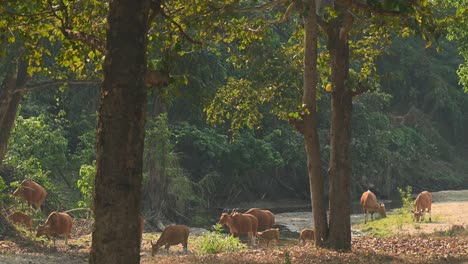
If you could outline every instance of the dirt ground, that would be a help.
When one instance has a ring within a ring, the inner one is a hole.
[[[69,246],[65,246],[63,239],[58,239],[55,247],[49,242],[31,241],[34,235],[25,233],[25,237],[30,236],[31,240],[27,239],[17,239],[0,241],[0,263],[11,264],[50,264],[54,263],[73,264],[87,263],[91,243],[90,228],[90,222],[77,222],[77,227],[74,231],[73,237],[69,242]],[[454,225],[462,225],[468,229],[468,190],[461,191],[445,191],[433,193],[432,223],[425,222],[418,225],[405,225],[399,232],[411,234],[426,233],[448,230]],[[151,257],[151,249],[150,240],[156,240],[160,233],[145,233],[141,255],[141,263],[171,263],[175,262],[182,263],[191,263],[190,259],[195,259],[198,263],[202,258],[204,263],[217,263],[220,259],[216,260],[213,256],[196,257],[189,252],[189,256],[182,256],[178,259],[182,246],[171,247],[171,256],[164,253],[155,257]],[[283,213],[277,215],[277,222],[291,230],[295,231],[310,226],[311,214],[307,212],[297,213]],[[303,250],[297,247],[297,241],[281,243],[287,247],[286,251],[278,251],[278,247],[270,249],[256,248],[248,251],[247,256],[276,255],[280,258],[286,257],[284,252],[299,252]],[[200,229],[194,229],[191,236],[200,236],[204,231]],[[378,256],[370,256],[370,260],[376,263],[381,261]],[[390,263],[401,263],[398,259],[387,261],[387,256],[381,260]],[[360,221],[361,215],[352,215],[352,222]],[[246,263],[257,263],[257,260],[251,260]],[[332,255],[330,261],[325,262],[334,263]],[[350,262],[353,256],[346,257]],[[468,245],[465,249],[468,256]],[[340,260],[339,263],[348,263]],[[319,250],[316,254],[322,254]],[[304,263],[316,263],[308,261]],[[413,263],[422,263],[417,261]]]
[[[432,217],[432,222],[430,223],[426,221],[417,226],[413,225],[404,225],[402,229],[397,232],[412,234],[425,233],[432,233],[436,231],[444,231],[450,229],[454,225],[464,225],[468,227],[468,190],[447,191],[433,192]],[[293,232],[298,232],[305,228],[313,228],[312,212],[305,211],[307,212],[291,212],[275,214],[276,219],[276,223],[281,225]],[[363,222],[364,216],[363,214],[354,214],[350,216],[352,224]],[[427,221],[428,215],[426,212],[425,218]]]

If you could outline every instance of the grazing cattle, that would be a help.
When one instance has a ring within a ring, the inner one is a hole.
[[[9,215],[8,218],[11,221],[16,224],[22,224],[27,227],[30,232],[32,231],[32,220],[30,216],[24,213],[18,211]]]
[[[12,195],[15,197],[20,197],[27,201],[29,205],[34,207],[37,211],[39,208],[39,210],[47,195],[47,193],[45,189],[40,185],[34,181],[29,179],[27,179],[22,181],[21,185],[16,189]]]
[[[385,205],[382,203],[379,204],[375,195],[371,191],[367,191],[362,194],[360,202],[363,210],[365,214],[365,223],[367,223],[367,214],[369,213],[371,214],[371,218],[373,221],[373,216],[374,212],[378,212],[382,217],[386,217]]]
[[[257,218],[258,222],[258,227],[257,231],[263,231],[268,229],[272,227],[275,222],[275,217],[271,211],[267,210],[262,210],[258,208],[251,208],[246,212],[244,213],[253,215]]]
[[[258,221],[256,217],[250,214],[242,214],[237,212],[232,214],[222,213],[218,223],[229,226],[230,231],[230,235],[237,236],[241,234],[248,234],[250,240],[252,244],[255,244],[255,238],[257,235]]]
[[[165,228],[157,242],[154,245],[151,240],[152,248],[152,257],[156,254],[163,245],[168,252],[171,245],[183,244],[183,252],[187,254],[189,230],[189,227],[185,225],[174,225],[172,226],[168,226]]]
[[[427,191],[422,191],[417,197],[415,201],[415,207],[413,212],[414,216],[414,221],[415,219],[417,223],[421,220],[419,219],[424,220],[424,215],[426,210],[428,211],[429,215],[429,222],[431,222],[432,221],[431,216],[432,194]]]
[[[273,240],[275,240],[279,245],[279,228],[271,228],[264,231],[258,232],[258,238],[267,241],[267,248],[268,246],[270,241]]]
[[[73,218],[65,212],[55,212],[50,213],[44,225],[39,226],[36,234],[36,238],[44,235],[50,240],[52,237],[55,246],[55,237],[63,234],[65,237],[65,245],[69,244],[68,243],[68,239],[70,235],[73,223]]]
[[[302,245],[305,245],[307,240],[313,241],[315,244],[315,234],[313,229],[303,229],[300,234],[299,240],[299,244],[301,244],[302,241]]]

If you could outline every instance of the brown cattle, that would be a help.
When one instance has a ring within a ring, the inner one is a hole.
[[[29,179],[27,179],[22,181],[21,185],[14,191],[13,196],[16,197],[20,197],[27,201],[29,205],[34,207],[36,210],[40,208],[45,199],[47,195],[47,193],[45,189],[40,185],[34,181]]]
[[[241,234],[248,234],[250,240],[252,244],[255,244],[255,238],[257,235],[258,221],[256,217],[250,214],[232,213],[233,214],[222,213],[220,218],[219,223],[228,226],[230,230],[230,235],[237,236]]]
[[[258,208],[251,208],[246,212],[244,213],[253,215],[257,218],[258,222],[258,231],[263,231],[272,228],[272,227],[275,222],[275,217],[271,211],[267,210],[262,210]]]
[[[9,215],[8,218],[11,221],[16,224],[22,224],[27,227],[30,232],[32,231],[32,220],[30,216],[21,212],[17,211]]]
[[[189,227],[185,225],[174,225],[172,226],[167,226],[164,230],[156,243],[154,245],[151,240],[152,248],[152,257],[156,254],[163,245],[168,252],[171,245],[182,244],[184,253],[187,253],[189,231],[190,233]]]
[[[55,237],[63,234],[65,237],[65,244],[68,245],[68,239],[70,235],[73,223],[73,218],[65,212],[55,212],[57,211],[50,213],[44,225],[39,226],[37,231],[36,236],[37,237],[44,235],[49,239],[53,238],[53,242],[55,246]]]
[[[378,204],[376,196],[372,192],[368,190],[368,191],[362,194],[360,202],[363,210],[365,214],[365,223],[367,223],[367,214],[371,212],[371,218],[373,221],[373,216],[374,212],[378,212],[382,217],[386,217],[385,205],[382,203]]]
[[[279,245],[279,228],[271,228],[264,231],[258,232],[258,238],[267,241],[267,248],[269,244],[270,240],[274,240],[278,243],[276,244]]]
[[[421,218],[422,222],[424,220],[424,216],[426,209],[429,213],[429,222],[431,222],[431,212],[432,198],[432,194],[427,191],[422,191],[417,197],[415,201],[415,207],[413,212],[414,216],[414,221],[415,219],[417,223],[418,222],[420,221]]]
[[[313,229],[303,229],[300,234],[299,241],[300,244],[305,245],[307,240],[313,241],[315,244],[315,234]]]

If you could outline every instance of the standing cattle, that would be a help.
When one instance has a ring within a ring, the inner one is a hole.
[[[365,214],[365,223],[367,223],[367,214],[371,212],[371,218],[373,221],[373,213],[376,212],[380,213],[381,217],[386,217],[385,205],[382,203],[379,204],[375,195],[371,191],[367,191],[362,194],[360,202],[363,210]]]
[[[230,235],[237,236],[241,234],[248,234],[250,240],[252,244],[255,244],[255,237],[257,236],[258,222],[257,218],[250,214],[242,214],[237,212],[232,214],[222,213],[218,223],[229,226],[230,231]]]
[[[427,191],[422,191],[417,197],[415,201],[415,207],[413,212],[414,216],[414,220],[416,220],[416,222],[423,221],[426,208],[429,214],[429,222],[431,222],[431,212],[432,198],[432,194]]]
[[[278,246],[279,244],[279,228],[272,228],[270,229],[266,229],[268,230],[258,232],[258,238],[267,241],[267,248],[271,240],[275,240],[277,243]]]
[[[183,252],[187,254],[189,230],[189,227],[185,225],[175,225],[171,226],[168,226],[165,228],[157,242],[154,245],[151,240],[152,250],[152,257],[158,252],[160,247],[165,246],[165,248],[168,252],[171,245],[183,244]]]
[[[258,208],[252,208],[245,212],[245,214],[250,214],[256,217],[258,221],[258,231],[263,231],[272,228],[272,227],[275,222],[275,217],[271,211],[267,210],[262,210]]]
[[[17,211],[9,215],[8,218],[11,221],[16,224],[22,224],[27,227],[30,232],[32,231],[32,220],[30,216],[21,212]]]
[[[47,195],[47,193],[45,189],[40,185],[32,180],[28,179],[22,181],[21,185],[14,191],[13,196],[16,197],[20,197],[27,201],[29,205],[34,207],[37,211],[39,208],[39,210]]]
[[[52,236],[54,245],[55,245],[55,237],[63,234],[65,237],[65,244],[68,245],[68,239],[70,235],[73,223],[73,218],[65,212],[55,212],[50,213],[44,225],[39,226],[37,231],[36,236],[37,237],[44,235],[50,240]]]
[[[300,234],[299,240],[299,244],[305,245],[306,244],[306,240],[314,241],[315,244],[315,233],[313,229],[303,229]]]

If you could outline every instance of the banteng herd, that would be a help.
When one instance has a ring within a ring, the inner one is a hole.
[[[223,212],[220,217],[218,223],[227,226],[231,235],[238,238],[242,233],[248,236],[251,244],[254,245],[257,238],[266,243],[267,247],[272,240],[279,246],[280,228],[273,228],[275,221],[275,215],[270,211],[257,208],[252,208],[243,213],[240,213],[234,210],[230,212]],[[66,245],[70,236],[73,224],[73,218],[66,212],[59,212],[55,211],[50,213],[44,224],[38,226],[36,233],[36,237],[45,236],[50,240],[52,239],[55,246],[55,236],[64,235]],[[168,252],[171,245],[175,245],[182,244],[184,253],[188,252],[188,239],[190,231],[189,227],[185,225],[170,225],[165,228],[156,243],[151,242],[152,248],[152,255],[157,254],[159,249],[164,246]],[[25,179],[12,195],[16,197],[24,199],[30,206],[39,211],[47,195],[46,191],[42,186],[30,179]],[[369,212],[373,221],[373,212],[378,212],[382,217],[386,217],[385,205],[378,202],[374,192],[367,191],[362,194],[360,201],[365,217],[365,223],[367,223]],[[431,221],[431,212],[432,196],[428,191],[423,191],[416,198],[413,212],[414,220],[418,222],[424,220],[424,215],[426,211],[429,213],[429,221]],[[8,215],[8,219],[12,222],[19,225],[24,225],[31,233],[33,229],[33,222],[31,216],[20,211],[16,211]],[[299,244],[305,245],[307,241],[315,242],[315,231],[307,228],[300,231]],[[140,215],[140,235],[141,239],[144,229],[144,218]]]

